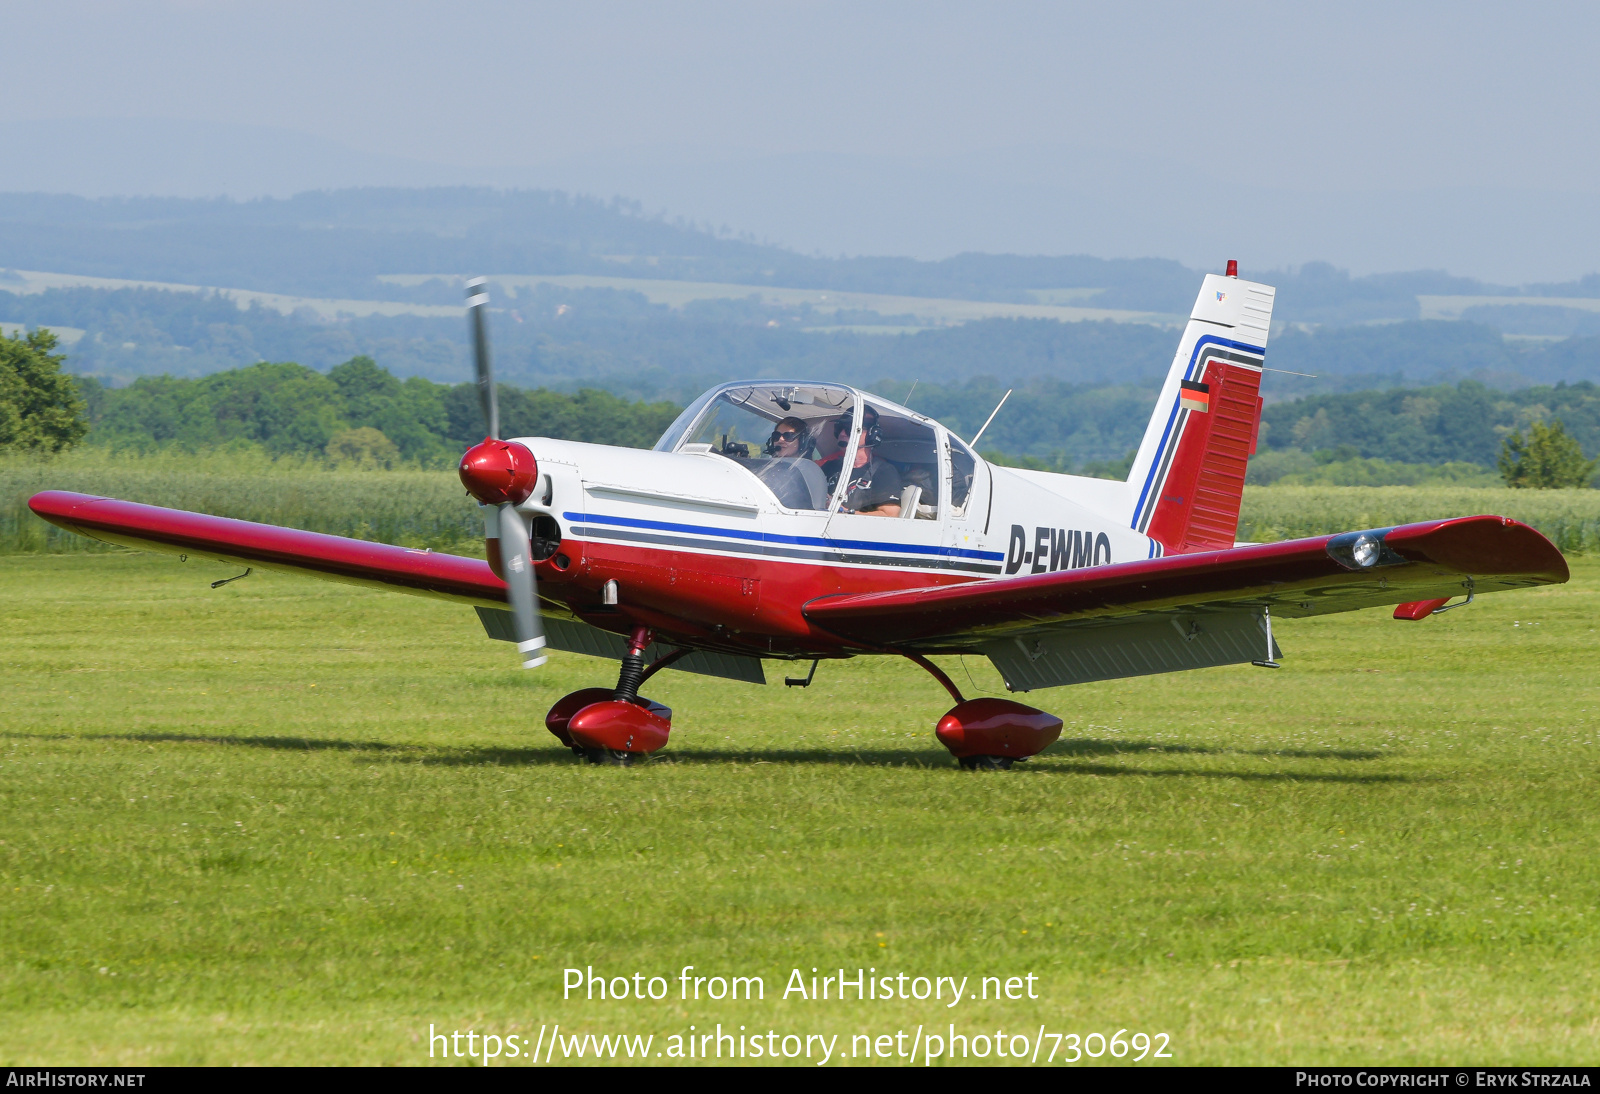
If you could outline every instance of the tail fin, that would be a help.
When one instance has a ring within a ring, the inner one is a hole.
[[[1130,526],[1156,540],[1166,554],[1228,548],[1234,544],[1248,458],[1255,450],[1262,403],[1258,393],[1275,292],[1272,287],[1237,279],[1230,261],[1230,276],[1207,275],[1127,480],[1134,503]]]

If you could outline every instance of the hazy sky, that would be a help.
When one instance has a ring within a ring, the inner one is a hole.
[[[329,146],[312,142],[268,184],[230,167],[239,144],[174,122],[268,127],[341,145],[362,181],[484,181],[615,191],[807,249],[938,254],[957,248],[1171,254],[1214,245],[1202,219],[1217,206],[1224,239],[1241,233],[1273,263],[1331,257],[1359,267],[1474,265],[1473,273],[1561,277],[1600,267],[1600,131],[1600,4],[1467,3],[1302,5],[1238,3],[1148,4],[743,3],[739,4],[73,3],[4,3],[7,46],[0,124],[50,122],[6,132],[73,134],[72,147],[41,148],[43,164],[0,166],[0,188],[67,188],[104,194],[126,188],[245,193],[346,181]],[[198,140],[215,154],[203,170],[163,146],[166,176],[125,148],[96,171],[80,128],[85,119],[137,119],[166,124],[169,141]],[[1343,256],[1367,217],[1393,221],[1370,233],[1382,257]],[[1475,249],[1456,237],[1482,230],[1489,240]],[[1262,210],[1251,238],[1247,204]]]

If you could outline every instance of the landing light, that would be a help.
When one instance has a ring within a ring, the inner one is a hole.
[[[1404,564],[1406,559],[1386,546],[1384,542],[1384,535],[1390,529],[1379,529],[1347,533],[1332,537],[1325,547],[1329,555],[1343,567],[1353,570],[1365,570],[1380,566]]]
[[[1359,567],[1368,568],[1375,564],[1379,556],[1380,550],[1380,544],[1377,538],[1369,534],[1362,534],[1355,541],[1351,548],[1352,559]]]

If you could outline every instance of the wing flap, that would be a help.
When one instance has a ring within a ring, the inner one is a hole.
[[[28,506],[42,519],[89,538],[140,549],[207,558],[266,569],[303,573],[325,579],[504,609],[506,587],[484,561],[418,549],[413,549],[65,491],[47,491],[32,496]]]
[[[928,652],[970,651],[995,640],[1154,613],[1270,606],[1274,615],[1301,617],[1466,593],[1468,579],[1477,593],[1568,581],[1569,570],[1559,551],[1533,528],[1507,518],[1476,515],[1373,530],[1385,549],[1378,566],[1354,570],[1330,554],[1329,542],[1349,536],[1325,536],[1009,579],[980,581],[935,588],[821,598],[804,606],[808,620],[850,641]]]
[[[997,666],[1010,690],[1019,691],[1272,659],[1282,654],[1274,642],[1270,655],[1263,615],[1258,611],[1235,610],[1139,617],[1081,626],[1059,627],[1044,633],[1006,637],[985,642],[980,649]]]
[[[545,614],[544,622],[548,644],[554,649],[620,661],[628,650],[628,640],[621,635],[599,629],[577,619]],[[766,684],[762,663],[759,658],[714,651],[696,650],[668,667],[674,670],[759,684]],[[511,642],[516,641],[509,611],[480,608],[476,610],[487,634],[492,639]],[[674,651],[679,647],[656,641],[643,651],[646,664]]]

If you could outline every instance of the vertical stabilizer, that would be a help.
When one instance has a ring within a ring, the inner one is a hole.
[[[1131,470],[1129,488],[1134,504],[1130,526],[1156,540],[1166,554],[1229,548],[1234,543],[1248,457],[1255,451],[1261,408],[1259,387],[1275,292],[1272,287],[1227,276],[1207,275]]]

